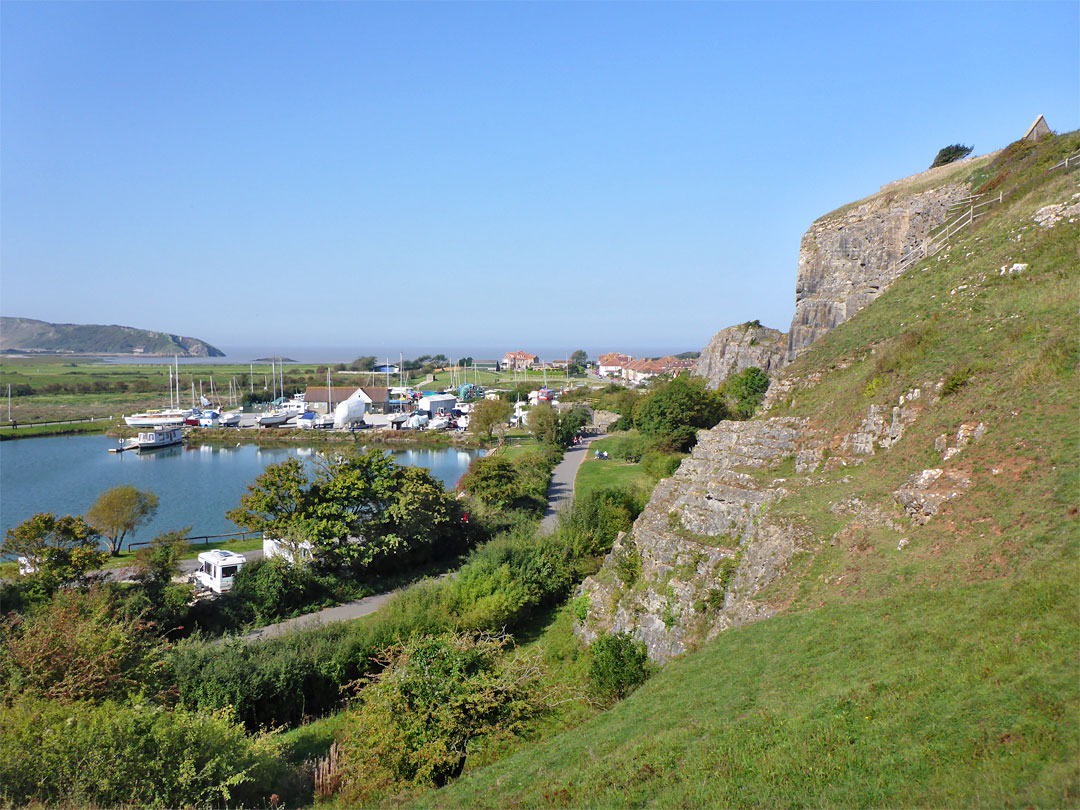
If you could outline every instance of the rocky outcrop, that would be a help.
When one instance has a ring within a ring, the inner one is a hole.
[[[717,333],[703,350],[698,360],[695,374],[706,379],[710,388],[717,389],[727,377],[750,367],[756,367],[774,376],[784,364],[787,350],[787,335],[779,330],[764,327],[755,321],[726,328]]]
[[[728,627],[771,615],[767,608],[753,602],[751,597],[782,574],[793,555],[810,539],[804,530],[789,522],[769,518],[766,507],[786,494],[782,480],[765,479],[747,470],[762,469],[796,453],[798,433],[805,427],[805,419],[777,418],[753,422],[725,422],[700,435],[698,444],[673,477],[659,481],[647,506],[629,534],[619,538],[598,574],[585,580],[579,592],[588,608],[578,631],[589,642],[600,632],[627,632],[644,641],[652,659],[663,662]]]
[[[923,243],[932,229],[944,223],[949,206],[969,193],[966,185],[950,183],[937,188],[906,194],[900,190],[884,191],[861,203],[825,217],[814,223],[802,239],[796,288],[796,308],[789,332],[785,359],[789,362],[822,335],[850,318],[888,288],[902,272],[897,265],[899,259]]]

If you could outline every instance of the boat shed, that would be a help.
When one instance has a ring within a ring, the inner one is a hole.
[[[427,413],[432,416],[440,412],[448,414],[453,410],[457,402],[457,398],[452,394],[446,394],[432,393],[426,395],[419,400],[417,408],[419,411]]]

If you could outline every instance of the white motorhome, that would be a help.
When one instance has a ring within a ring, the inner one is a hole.
[[[223,550],[214,550],[198,554],[198,560],[200,567],[195,574],[195,578],[198,585],[220,594],[231,589],[235,576],[247,560],[242,554]]]

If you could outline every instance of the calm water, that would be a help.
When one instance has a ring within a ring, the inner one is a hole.
[[[107,452],[117,441],[104,436],[29,438],[0,443],[0,535],[37,512],[51,511],[57,514],[84,514],[101,492],[118,484],[128,483],[159,495],[159,509],[153,522],[138,530],[136,540],[148,540],[163,531],[191,525],[193,536],[234,532],[238,528],[224,516],[226,511],[236,506],[247,487],[267,465],[295,457],[310,460],[316,458],[317,449],[300,447],[262,449],[255,445],[224,447],[173,447],[141,455],[133,452],[115,454]],[[479,451],[440,449],[395,451],[398,464],[427,467],[450,488],[454,485]]]

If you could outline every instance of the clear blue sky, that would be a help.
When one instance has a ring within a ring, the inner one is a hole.
[[[1018,138],[1040,112],[1058,132],[1080,125],[1080,3],[275,3],[4,3],[0,5],[2,314],[66,322],[117,323],[193,335],[223,346],[346,346],[358,353],[455,349],[645,351],[698,349],[721,327],[754,318],[785,330],[792,316],[799,238],[815,217],[928,166],[940,146],[961,141],[985,153]]]

